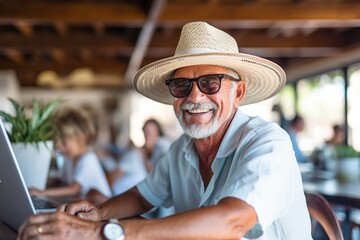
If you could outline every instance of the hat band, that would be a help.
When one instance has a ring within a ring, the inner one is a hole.
[[[221,51],[217,51],[213,49],[205,48],[188,48],[190,49],[185,49],[181,51],[177,51],[175,54],[175,56],[180,55],[195,54],[210,53],[214,53],[219,52]]]

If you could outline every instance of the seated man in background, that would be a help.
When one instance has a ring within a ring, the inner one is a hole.
[[[309,162],[309,158],[303,154],[303,153],[299,146],[298,139],[298,134],[302,131],[304,130],[305,124],[303,117],[299,116],[301,115],[296,115],[291,121],[289,126],[286,129],[290,137],[297,161],[302,163],[307,162]]]
[[[19,235],[19,239],[30,239],[44,236],[48,239],[155,239],[263,239],[280,240],[311,239],[310,220],[305,200],[300,173],[289,137],[277,124],[267,122],[257,117],[250,117],[241,112],[238,106],[258,102],[275,95],[285,83],[285,74],[279,66],[265,59],[250,55],[239,53],[235,39],[226,33],[204,22],[187,23],[183,28],[177,48],[174,56],[155,62],[144,67],[136,74],[133,82],[135,89],[145,96],[162,103],[172,104],[176,115],[184,131],[183,135],[171,145],[170,149],[157,163],[146,179],[125,193],[117,196],[98,206],[83,201],[62,206],[56,213],[31,216],[22,226]],[[160,219],[126,219],[140,215],[155,206],[171,206],[175,207],[176,214]],[[120,219],[118,223],[104,221],[111,219]]]

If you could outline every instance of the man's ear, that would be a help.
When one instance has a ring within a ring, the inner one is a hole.
[[[246,90],[246,86],[245,81],[244,81],[241,80],[236,83],[236,92],[235,101],[236,107],[240,105],[240,103],[243,99],[245,95]]]

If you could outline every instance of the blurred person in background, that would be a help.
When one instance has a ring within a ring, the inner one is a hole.
[[[130,139],[128,146],[124,151],[124,152],[119,159],[116,169],[110,172],[109,171],[110,179],[112,179],[111,184],[114,195],[120,194],[130,189],[146,177],[148,173],[146,166],[144,157],[144,153],[142,149],[135,146]]]
[[[272,113],[273,111],[276,115],[275,117],[277,121],[277,122],[281,128],[286,129],[287,129],[289,123],[285,116],[281,106],[280,104],[274,104],[272,108]]]
[[[96,153],[106,173],[108,173],[116,170],[119,160],[124,152],[126,151],[125,147],[120,145],[117,140],[120,133],[119,128],[116,124],[112,123],[110,123],[108,128],[109,130],[109,141],[104,145],[98,147],[97,146]]]
[[[164,133],[160,124],[156,119],[148,119],[144,124],[142,129],[144,134],[145,143],[143,147],[144,155],[144,160],[146,165],[149,172],[153,169],[159,159],[165,155],[173,141],[166,137],[165,137]],[[168,216],[174,213],[175,211],[173,207],[167,207],[159,206],[159,207],[152,209],[152,211],[142,216],[149,218],[159,218],[163,217]]]
[[[129,140],[129,144],[127,148],[123,150],[121,155],[116,162],[116,165],[109,168],[110,164],[110,160],[115,158],[106,157],[101,161],[107,165],[106,171],[107,177],[114,195],[118,195],[127,191],[143,180],[156,164],[159,159],[168,151],[172,142],[169,138],[165,137],[164,133],[160,124],[156,119],[151,118],[151,119],[146,120],[142,128],[145,141],[143,147],[139,148],[135,146],[131,140]],[[141,216],[148,218],[158,218],[168,216],[174,213],[174,207],[168,207],[166,208],[161,206],[156,208]],[[104,201],[108,199],[106,196],[98,193],[92,192],[92,196],[100,201]]]
[[[144,124],[142,129],[144,134],[145,142],[143,147],[145,156],[145,161],[147,164],[148,171],[152,170],[156,163],[168,150],[172,142],[171,140],[164,136],[162,128],[160,124],[157,120],[153,119],[148,119]]]
[[[345,136],[344,127],[341,125],[336,124],[332,126],[332,134],[331,138],[326,141],[325,143],[330,146],[335,146],[344,144]]]
[[[291,120],[289,125],[286,129],[290,137],[295,155],[298,162],[301,163],[309,162],[309,158],[303,154],[303,153],[299,146],[298,139],[298,134],[305,129],[305,122],[303,118],[299,115],[295,115],[295,117]]]
[[[148,119],[144,124],[142,129],[144,134],[145,142],[142,148],[136,147],[130,139],[128,146],[119,158],[116,168],[108,172],[109,178],[111,182],[112,190],[115,195],[123,193],[133,187],[147,176],[147,173],[152,170],[157,161],[167,152],[172,142],[164,136],[164,134],[160,124],[156,119]]]
[[[43,190],[32,188],[29,190],[31,196],[51,196],[55,197],[64,196],[72,196],[90,200],[95,203],[100,203],[90,198],[88,198],[92,191],[97,191],[108,197],[112,196],[111,191],[104,172],[96,155],[92,150],[92,145],[95,141],[96,137],[96,131],[92,119],[84,109],[66,107],[61,109],[55,114],[54,119],[55,125],[57,129],[57,139],[55,139],[57,150],[64,158],[64,162],[60,181],[65,185],[56,187],[50,187]]]
[[[325,141],[324,142],[321,146],[316,148],[313,152],[311,156],[312,159],[316,168],[320,170],[326,170],[334,172],[336,171],[336,158],[335,147],[340,145],[344,145],[345,143],[345,135],[344,128],[342,125],[336,124],[332,126],[332,134],[330,138]]]

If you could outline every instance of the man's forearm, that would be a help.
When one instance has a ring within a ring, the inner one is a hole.
[[[227,204],[221,204],[214,206],[197,209],[160,219],[150,220],[141,219],[141,220],[121,221],[121,225],[124,227],[126,239],[132,240],[137,239],[221,239],[241,239],[249,229],[256,224],[257,220],[256,214],[253,208],[248,205],[244,207],[241,203],[237,209],[233,203],[232,198],[230,200],[232,206]]]
[[[113,198],[98,206],[102,220],[105,220],[113,218],[122,219],[137,216],[142,214],[154,207],[144,199],[135,187],[120,195]]]

